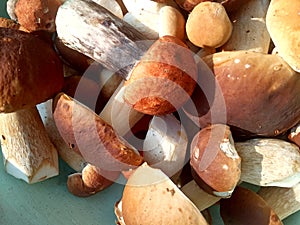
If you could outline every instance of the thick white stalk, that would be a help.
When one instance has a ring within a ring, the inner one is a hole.
[[[4,162],[4,165],[6,172],[29,183],[35,183],[57,175],[59,174],[58,157],[57,150],[51,142],[44,127],[36,107],[5,114],[4,113],[0,114],[0,125],[1,144]]]

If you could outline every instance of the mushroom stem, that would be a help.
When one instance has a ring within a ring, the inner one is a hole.
[[[299,183],[294,186],[290,188],[274,187],[262,187],[258,192],[258,193],[273,209],[281,220],[285,219],[286,218],[292,214],[300,210],[300,183]]]
[[[124,86],[124,81],[122,81],[103,109],[100,114],[100,117],[106,122],[113,127],[116,132],[121,136],[123,136],[142,118],[144,114],[137,111],[130,105],[124,101],[123,95],[125,87]]]
[[[221,198],[222,197],[219,197],[209,194],[201,188],[200,189],[199,185],[193,180],[188,183],[184,185],[181,189],[181,190],[196,206],[199,210],[200,211],[202,211],[208,208],[218,202]]]
[[[4,113],[0,114],[0,125],[1,142],[4,164],[6,172],[29,183],[35,183],[57,175],[59,174],[58,163],[58,157],[57,150],[51,142],[44,127],[36,107],[25,109],[10,113]]]

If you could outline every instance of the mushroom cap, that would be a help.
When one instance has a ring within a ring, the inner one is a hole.
[[[257,194],[255,192],[245,188],[238,186],[235,190],[230,198],[226,199],[222,199],[220,202],[220,213],[225,225],[233,224],[238,225],[246,224],[249,225],[258,225],[256,224],[265,225],[282,225],[282,222],[272,208]]]
[[[266,54],[248,51],[227,51],[217,53],[204,57],[203,60],[213,72],[221,93],[214,98],[214,107],[215,111],[205,103],[207,100],[205,95],[199,96],[193,94],[191,100],[196,102],[198,112],[196,112],[198,117],[200,126],[203,127],[211,123],[225,123],[239,130],[240,135],[247,133],[253,135],[276,136],[286,131],[295,125],[300,119],[300,77],[282,58],[277,55]],[[226,112],[226,122],[222,116],[220,112]],[[203,80],[204,74],[199,73],[199,81]],[[189,110],[187,105],[185,105],[185,111]],[[216,90],[216,84],[211,91]],[[224,98],[225,108],[222,104]],[[217,100],[221,101],[219,105]]]
[[[57,11],[62,2],[61,0],[50,0],[52,1],[44,0],[33,0],[29,1],[25,0],[18,0],[15,6],[15,14],[17,18],[19,23],[24,27],[31,32],[31,31],[42,30],[46,30],[51,32],[55,32],[55,19]]]
[[[19,30],[6,28],[0,28],[0,91],[0,112],[11,112],[35,105],[51,98],[60,91],[63,85],[63,71],[61,61],[51,46],[47,43],[33,35]]]
[[[162,171],[158,169],[154,169],[144,164],[137,169],[129,178],[123,192],[122,201],[122,213],[125,223],[129,225],[135,225],[142,224],[147,225],[160,224],[169,225],[174,224],[207,225],[207,223],[198,209]]]
[[[198,4],[194,8],[189,15],[186,24],[186,32],[189,40],[195,45],[199,47],[207,47],[216,48],[221,46],[227,42],[231,35],[232,31],[232,24],[230,20],[224,7],[220,3],[214,2],[206,1]]]
[[[190,97],[193,92],[196,85],[196,81],[198,76],[197,71],[197,67],[192,53],[180,39],[170,36],[163,36],[154,43],[132,70],[130,77],[125,83],[124,98],[126,102],[133,106],[134,109],[145,114],[156,115],[161,115],[173,112],[184,104]]]
[[[230,129],[227,125],[219,124],[216,124],[209,126],[202,129],[196,134],[191,143],[191,151],[190,162],[192,169],[192,174],[198,185],[208,192],[219,197],[229,197],[240,180],[241,170],[241,159],[235,149],[233,140],[231,134]]]
[[[284,0],[275,0],[270,2],[266,16],[266,25],[269,32],[272,40],[277,49],[279,54],[295,71],[300,72],[300,28],[299,30],[300,18],[299,12],[300,6],[300,0],[292,0],[288,1]]]

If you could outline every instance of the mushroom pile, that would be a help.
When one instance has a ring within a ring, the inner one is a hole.
[[[149,224],[213,224],[215,219],[210,216],[210,207],[217,207],[224,224],[283,224],[283,220],[300,209],[300,30],[300,0],[224,0],[220,1],[186,0],[52,0],[7,0],[7,12],[11,19],[0,18],[0,64],[0,132],[1,146],[6,172],[29,183],[40,182],[59,174],[58,162],[60,158],[75,171],[65,179],[69,192],[78,197],[86,197],[97,194],[117,182],[123,182],[124,186],[122,196],[115,206],[116,223],[122,225]],[[258,190],[247,189],[244,184],[254,185]]]

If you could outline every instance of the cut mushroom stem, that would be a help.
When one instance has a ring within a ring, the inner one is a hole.
[[[277,214],[280,219],[282,220],[286,218],[296,212],[300,210],[300,183],[297,184],[290,188],[274,187],[262,187],[258,192],[258,193],[274,210]]]
[[[121,76],[126,79],[132,65],[142,56],[144,52],[141,41],[146,39],[142,34],[121,19],[116,16],[100,5],[90,0],[70,0],[65,2],[59,7],[56,18],[56,26],[58,37],[62,40],[65,45],[82,53],[100,63],[105,67],[115,72],[118,71]],[[97,46],[97,48],[91,48],[91,46]]]
[[[10,113],[0,113],[0,124],[1,144],[4,161],[4,165],[6,172],[12,175],[29,183],[36,183],[59,174],[58,157],[57,150],[51,142],[48,136],[42,121],[36,107],[25,109]]]
[[[188,141],[188,138],[184,128],[173,114],[169,114],[162,116],[154,116],[151,121],[143,145],[143,153],[144,161],[148,163],[152,167],[160,169],[173,180],[176,180],[180,174],[181,171],[187,161],[186,157]]]
[[[239,10],[237,10],[229,14],[232,22],[233,20],[233,30],[230,39],[220,48],[225,51],[240,50],[247,50],[259,52],[264,53],[268,53],[270,42],[270,36],[265,23],[265,18],[270,1],[268,0],[248,0],[240,6]]]
[[[184,185],[181,189],[181,190],[196,206],[200,211],[202,211],[210,207],[216,203],[222,198],[209,194],[201,188],[200,189],[199,185],[193,180],[188,183]]]
[[[123,86],[124,82],[121,82],[120,84],[103,109],[100,114],[100,117],[114,128],[117,133],[121,136],[123,136],[142,118],[144,114],[135,110],[131,105],[125,102],[123,96],[125,87]]]
[[[242,142],[236,142],[235,146],[238,153],[242,159],[241,168],[241,180],[253,184],[261,186],[268,186],[291,187],[300,182],[300,152],[298,146],[289,142],[280,139],[264,138],[257,138]]]

